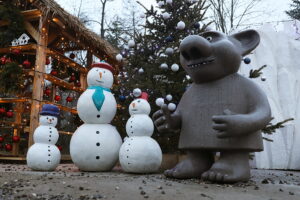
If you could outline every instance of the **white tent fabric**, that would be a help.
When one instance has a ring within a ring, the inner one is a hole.
[[[284,26],[284,30],[279,32],[275,31],[271,25],[265,25],[258,30],[261,37],[261,43],[253,53],[247,57],[251,57],[251,63],[248,65],[243,64],[240,70],[240,73],[248,77],[250,69],[257,69],[263,65],[267,64],[267,68],[263,69],[263,74],[266,78],[266,81],[262,81],[260,77],[252,80],[259,84],[266,93],[268,97],[272,110],[272,115],[274,119],[272,123],[278,122],[288,118],[294,118],[294,121],[289,123],[272,135],[264,135],[264,136],[273,140],[273,142],[264,141],[264,152],[256,153],[252,164],[254,167],[266,169],[300,169],[300,40],[296,40],[300,37],[300,35],[295,24],[300,28],[299,23],[290,22]]]

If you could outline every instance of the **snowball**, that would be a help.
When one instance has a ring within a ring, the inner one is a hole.
[[[164,103],[164,99],[162,98],[157,98],[155,102],[157,106],[161,107]]]
[[[116,60],[120,62],[121,60],[122,62],[123,56],[121,54],[117,54],[119,55],[116,55]]]
[[[185,29],[185,23],[183,21],[179,21],[181,22],[178,22],[177,27],[177,29],[181,30]]]
[[[160,65],[160,68],[163,69],[168,69],[168,65],[165,63],[164,63]]]
[[[133,91],[133,95],[136,97],[139,97],[141,94],[142,93],[141,89],[137,88],[136,87]]]
[[[162,14],[162,15],[165,20],[170,18],[171,15],[168,13],[166,12]]]
[[[134,40],[130,40],[128,43],[128,47],[133,48],[135,45],[135,41]]]
[[[174,53],[174,49],[172,48],[167,48],[165,52],[165,54],[169,56],[173,54]]]
[[[179,69],[179,65],[175,63],[175,64],[172,65],[171,68],[172,71],[177,72]]]
[[[176,105],[173,103],[169,103],[168,105],[168,109],[171,111],[175,111],[176,109]]]
[[[173,99],[172,95],[170,94],[169,93],[166,97],[167,100],[170,101]]]

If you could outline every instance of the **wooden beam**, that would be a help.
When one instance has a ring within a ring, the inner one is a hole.
[[[74,84],[69,83],[63,80],[49,74],[45,74],[44,78],[47,80],[52,82],[52,84],[57,85],[64,88],[82,93],[84,90],[84,89],[77,87],[74,86]]]
[[[41,12],[37,9],[34,9],[30,10],[22,11],[22,14],[25,19],[26,20],[30,21],[37,20],[41,17]]]
[[[15,109],[16,111],[15,120],[15,124],[21,124],[22,122],[22,115],[24,108],[24,104],[19,102],[16,105]],[[13,143],[12,155],[15,156],[17,156],[19,153],[19,142],[15,143]],[[20,133],[21,129],[19,128],[15,128],[14,131],[13,136],[19,136],[20,138]]]
[[[10,21],[6,20],[0,20],[0,27],[9,25],[10,23]]]
[[[48,34],[49,24],[47,16],[43,15],[40,18],[39,22],[39,26],[38,45],[36,53],[36,62],[35,68],[33,85],[32,94],[32,101],[30,119],[30,130],[29,134],[28,147],[30,147],[33,143],[33,136],[34,130],[38,127],[39,123],[39,112],[41,108],[42,103],[41,102],[43,99],[43,92],[44,78],[43,74],[45,73],[45,67],[47,50],[48,38]]]
[[[32,24],[25,20],[24,23],[25,28],[28,32],[33,38],[37,43],[38,39],[39,34],[37,30],[32,26]]]
[[[21,53],[32,52],[36,51],[37,45],[35,44],[26,44],[28,45],[17,46],[13,46],[4,48],[0,48],[0,54],[4,54],[9,53],[14,49],[19,49],[23,52]]]

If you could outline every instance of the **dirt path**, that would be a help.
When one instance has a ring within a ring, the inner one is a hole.
[[[250,182],[231,185],[222,185],[207,183],[197,180],[180,180],[166,179],[163,175],[159,174],[151,175],[136,175],[124,174],[117,170],[107,173],[86,173],[81,172],[72,164],[61,165],[57,171],[48,173],[40,172],[33,172],[23,165],[0,165],[0,200],[30,199],[55,199],[59,200],[70,199],[96,199],[129,200],[147,199],[160,200],[194,200],[198,199],[209,200],[281,200],[285,199],[294,200],[300,200],[300,172],[257,170],[252,171],[253,176]]]

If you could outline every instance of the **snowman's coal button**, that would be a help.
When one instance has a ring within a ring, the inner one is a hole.
[[[101,132],[97,131],[96,130],[96,134],[99,134]]]
[[[50,126],[49,129],[52,129]]]
[[[49,132],[52,133],[52,131]]]
[[[51,135],[48,136],[51,137]]]
[[[100,156],[96,156],[96,159],[100,159]]]
[[[50,146],[47,147],[50,148]]]
[[[50,156],[50,154],[47,155]]]
[[[99,141],[98,143],[96,143],[97,146],[101,146],[100,145]]]
[[[97,115],[97,118],[100,118],[100,115]]]
[[[50,138],[48,141],[51,142]]]
[[[50,152],[50,149],[47,151]]]
[[[50,160],[47,161],[50,162]]]

